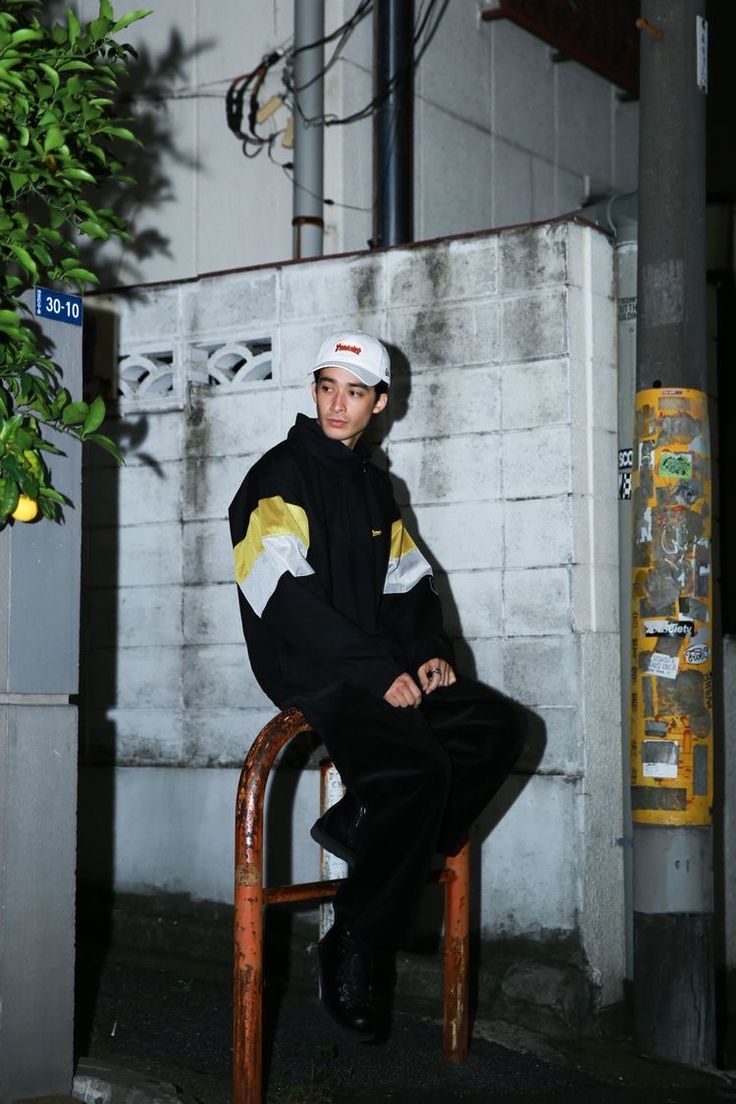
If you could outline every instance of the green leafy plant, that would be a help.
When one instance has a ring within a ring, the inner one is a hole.
[[[23,494],[37,503],[43,517],[55,520],[66,498],[55,489],[43,454],[61,451],[47,438],[50,429],[98,444],[121,460],[115,442],[99,431],[106,414],[101,396],[88,403],[74,399],[63,385],[62,372],[50,355],[27,307],[19,299],[23,293],[38,283],[81,291],[99,279],[80,259],[80,243],[128,237],[125,221],[110,208],[94,206],[95,191],[102,182],[132,183],[118,152],[125,143],[137,143],[130,119],[118,117],[115,108],[120,79],[126,74],[133,47],[116,42],[116,34],[151,12],[135,10],[116,20],[109,0],[100,0],[99,17],[84,25],[70,8],[64,22],[48,28],[39,22],[40,0],[4,0],[0,14],[0,527],[8,521]]]

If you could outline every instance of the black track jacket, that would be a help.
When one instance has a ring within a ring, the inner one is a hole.
[[[231,504],[229,513],[242,622],[252,669],[262,689],[279,708],[308,705],[309,698],[344,682],[382,698],[397,676],[406,671],[415,677],[419,665],[436,656],[452,661],[452,649],[442,629],[441,613],[430,566],[403,525],[387,475],[368,461],[359,441],[354,450],[325,436],[317,422],[299,414],[286,440],[266,453],[249,471]]]

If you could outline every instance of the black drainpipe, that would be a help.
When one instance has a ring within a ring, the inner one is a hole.
[[[413,133],[412,72],[414,7],[413,0],[374,0],[374,97],[380,101],[374,113],[373,140],[373,234],[371,245],[375,248],[390,246],[413,240]]]

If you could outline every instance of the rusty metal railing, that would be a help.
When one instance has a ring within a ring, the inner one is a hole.
[[[300,709],[289,708],[266,725],[254,741],[241,771],[236,803],[234,931],[233,1104],[262,1104],[262,968],[263,912],[265,905],[301,901],[327,900],[336,894],[341,880],[320,881],[269,888],[263,886],[263,841],[265,785],[279,752],[298,734],[311,729]],[[443,1052],[451,1062],[464,1062],[468,1049],[468,1010],[469,850],[467,846],[457,856],[448,858],[443,869],[433,876],[445,886],[444,984],[443,1007]]]

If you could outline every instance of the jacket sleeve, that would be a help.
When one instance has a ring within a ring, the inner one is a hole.
[[[234,551],[236,580],[245,599],[252,610],[282,642],[295,662],[304,656],[304,667],[322,664],[334,679],[359,686],[381,697],[404,668],[392,649],[390,638],[366,633],[333,606],[308,559],[310,541],[309,520],[304,508],[280,495],[258,494],[271,487],[267,483],[255,487],[244,486],[232,504],[230,514]]]
[[[443,629],[441,607],[435,584],[431,566],[418,548],[399,516],[392,524],[390,553],[381,608],[380,627],[390,637],[397,640],[410,661],[412,674],[427,660],[438,657],[454,663],[452,646]]]

